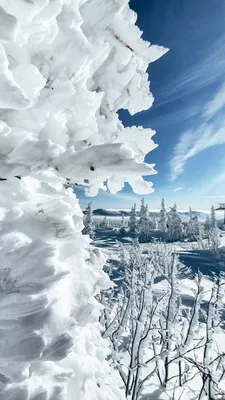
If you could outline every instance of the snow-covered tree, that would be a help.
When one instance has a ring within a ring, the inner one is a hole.
[[[142,243],[144,243],[148,241],[149,239],[149,232],[150,228],[149,226],[148,207],[149,206],[145,205],[144,199],[141,200],[141,205],[139,215],[138,228],[139,232],[138,233],[139,241]]]
[[[104,328],[103,336],[110,339],[113,351],[112,360],[115,369],[119,371],[122,383],[128,399],[137,400],[142,399],[142,390],[152,385],[158,386],[159,394],[168,396],[173,393],[173,399],[191,398],[203,400],[208,399],[222,399],[225,395],[225,354],[219,346],[225,336],[223,329],[224,320],[223,316],[224,310],[225,280],[223,275],[213,277],[211,289],[204,290],[203,277],[199,271],[191,284],[192,300],[187,308],[183,303],[180,287],[180,279],[185,276],[185,268],[180,264],[176,255],[164,245],[159,245],[151,249],[147,256],[142,255],[140,247],[136,241],[133,245],[121,251],[121,262],[124,266],[125,278],[120,288],[114,288],[102,295],[102,301],[105,306],[101,320]],[[154,291],[154,286],[159,277],[163,288],[163,292]],[[200,306],[207,295],[206,309]],[[188,277],[190,271],[186,271]]]
[[[86,213],[84,216],[83,223],[84,221],[84,228],[82,232],[85,235],[89,235],[93,240],[94,236],[94,226],[93,221],[92,206],[92,202],[89,202],[87,207],[86,209]]]
[[[141,199],[141,204],[139,214],[139,219],[138,223],[139,229],[140,231],[145,224],[146,224],[147,212],[147,211],[144,198]]]
[[[211,227],[210,218],[209,220],[209,216],[207,213],[203,226],[204,235],[207,237],[208,237],[210,232]]]
[[[207,242],[207,248],[214,251],[217,251],[218,248],[220,243],[220,235],[219,230],[217,227],[217,225],[215,215],[215,210],[213,206],[212,205],[211,211],[210,218],[208,214],[207,216],[203,226],[203,234]]]
[[[107,228],[108,226],[108,220],[106,216],[105,215],[101,222],[101,227],[103,228]]]
[[[128,221],[129,233],[130,235],[136,237],[138,233],[138,223],[136,213],[136,204],[134,204],[131,209],[130,216]]]
[[[210,219],[211,226],[214,230],[215,229],[217,228],[217,224],[215,210],[214,206],[211,206]]]
[[[154,229],[153,230],[157,229],[157,223],[156,218],[154,213],[150,218],[149,220],[150,224],[148,225],[150,225],[150,229]]]
[[[162,198],[160,213],[159,221],[158,223],[158,227],[159,231],[164,232],[168,231],[167,230],[167,214],[165,206],[164,198]]]
[[[187,229],[187,233],[189,237],[191,240],[195,240],[200,236],[200,232],[201,228],[197,215],[193,215],[192,209],[190,207],[189,209],[189,219]]]
[[[119,232],[122,236],[123,235],[126,233],[125,220],[124,215],[122,215],[121,222],[119,230]]]
[[[196,214],[193,218],[193,232],[195,237],[198,237],[200,234],[201,229],[201,225],[198,219],[198,217]]]
[[[209,236],[208,240],[209,244],[209,248],[214,251],[217,252],[218,249],[220,245],[220,232],[218,228],[211,228],[210,233],[209,231]]]
[[[191,207],[189,207],[189,219],[187,227],[187,231],[188,237],[189,235],[192,239],[194,236],[193,220],[193,215]]]
[[[175,203],[174,207],[171,207],[171,209],[169,213],[168,214],[168,237],[170,241],[177,241],[181,240],[182,236],[182,224],[180,216],[177,210],[177,207]]]
[[[99,307],[94,296],[110,284],[108,277],[102,272],[103,258],[99,252],[89,250],[89,238],[82,235],[82,211],[70,185],[85,185],[87,196],[93,196],[106,187],[114,194],[124,186],[124,176],[135,192],[152,192],[152,184],[143,180],[142,176],[155,173],[151,166],[144,163],[145,155],[155,147],[152,139],[154,130],[132,127],[124,128],[118,116],[118,109],[127,108],[131,115],[151,107],[154,98],[150,92],[147,71],[148,65],[165,53],[165,49],[142,41],[140,31],[134,24],[136,20],[135,15],[129,8],[126,1],[102,0],[46,0],[42,1],[9,0],[0,2],[0,140],[1,156],[0,163],[1,253],[0,272],[1,304],[0,327],[0,398],[6,400],[29,400],[40,399],[57,400],[120,399],[123,395],[115,388],[109,366],[105,359],[108,352],[107,342],[101,339],[98,319]]]

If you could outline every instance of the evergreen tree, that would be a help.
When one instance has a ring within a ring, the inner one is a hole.
[[[216,220],[215,209],[213,205],[211,208],[210,218],[209,221],[210,227],[207,238],[208,238],[208,240],[209,248],[214,251],[217,251],[218,248],[220,243],[220,237],[219,230],[217,227],[217,222]]]
[[[177,207],[175,203],[174,208],[173,206],[168,214],[168,236],[170,241],[177,241],[181,240],[182,236],[182,224],[181,219],[177,210]]]
[[[210,218],[208,214],[205,221],[203,229],[204,235],[208,242],[208,248],[214,251],[216,251],[218,248],[220,243],[220,239],[219,230],[216,226],[215,213],[214,207],[211,208],[211,213]]]
[[[209,216],[207,213],[206,219],[203,226],[204,236],[209,237],[210,229],[211,229],[211,225],[209,217]]]
[[[108,223],[107,217],[105,216],[102,221],[101,223],[101,227],[103,228],[107,228],[109,224]]]
[[[201,226],[199,222],[198,217],[196,214],[193,218],[193,234],[195,238],[199,236],[200,234]]]
[[[146,223],[146,216],[147,210],[145,205],[145,201],[143,197],[141,200],[141,205],[139,213],[139,223],[138,221],[139,228],[139,232],[142,229],[143,225],[147,224]]]
[[[187,233],[189,237],[193,240],[199,237],[200,231],[200,226],[197,215],[193,215],[191,207],[189,209],[189,220],[187,229]]]
[[[129,228],[129,234],[134,237],[137,236],[138,232],[138,226],[136,214],[136,204],[134,204],[131,210],[128,224]]]
[[[119,231],[120,234],[123,235],[126,233],[125,224],[125,220],[124,215],[122,215],[121,224]]]
[[[158,227],[159,231],[164,232],[168,231],[167,230],[167,215],[165,205],[164,198],[162,198],[160,213],[160,219],[159,217]]]
[[[82,232],[84,235],[88,235],[93,239],[95,235],[94,234],[93,214],[92,209],[92,202],[89,202],[87,207],[86,210],[86,215],[85,213],[83,224],[84,222],[84,228]]]
[[[144,199],[142,199],[142,201],[140,209],[139,228],[139,241],[143,243],[148,242],[149,240],[150,221],[149,218],[148,206],[144,204]]]
[[[153,214],[150,219],[150,228],[154,230],[157,229],[157,223],[155,215]]]
[[[187,227],[187,235],[192,238],[193,238],[193,216],[191,207],[189,207],[189,219]]]
[[[216,219],[215,210],[214,206],[211,206],[211,210],[210,219],[211,226],[214,230],[215,229],[217,228],[217,224]]]

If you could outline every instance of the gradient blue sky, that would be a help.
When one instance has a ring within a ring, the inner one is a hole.
[[[138,25],[143,32],[143,38],[154,44],[158,44],[170,48],[169,52],[158,61],[150,65],[149,69],[151,90],[156,100],[151,109],[131,117],[128,112],[122,111],[120,116],[125,126],[138,125],[155,129],[156,133],[154,140],[159,146],[147,156],[147,162],[156,164],[157,175],[151,177],[155,189],[154,193],[145,197],[150,209],[159,209],[161,197],[165,198],[167,207],[176,201],[179,209],[186,209],[189,205],[196,209],[207,209],[212,205],[225,200],[225,42],[225,0],[130,0],[130,7],[138,13]],[[109,192],[102,192],[96,197],[92,199],[94,208],[130,208],[135,200],[138,204],[141,196],[135,195],[127,184],[121,193],[112,196]],[[82,190],[76,191],[83,207],[91,200],[84,197]]]

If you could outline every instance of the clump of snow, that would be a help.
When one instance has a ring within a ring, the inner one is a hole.
[[[146,71],[148,64],[162,55],[168,50],[142,42],[140,31],[134,25],[136,16],[129,8],[126,0],[33,0],[0,0],[0,234],[0,398],[7,400],[60,400],[121,399],[122,395],[114,384],[106,361],[107,343],[101,337],[98,322],[100,307],[94,296],[111,284],[102,270],[103,259],[99,251],[89,252],[89,238],[81,234],[83,227],[81,210],[72,189],[65,188],[68,179],[81,184],[88,178],[87,193],[95,195],[107,180],[113,193],[121,189],[125,180],[138,192],[152,192],[152,183],[144,182],[142,176],[155,173],[153,166],[144,164],[144,155],[155,147],[151,138],[154,132],[146,130],[146,148],[143,128],[124,128],[118,117],[117,111],[121,108],[127,108],[131,114],[147,108],[153,103]]]

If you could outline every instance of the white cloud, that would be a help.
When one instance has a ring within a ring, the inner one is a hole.
[[[201,121],[198,128],[183,133],[175,147],[173,156],[170,163],[171,175],[170,173],[171,180],[175,180],[183,171],[186,163],[189,159],[195,156],[209,147],[225,143],[225,117],[220,118],[214,118],[219,111],[225,109],[225,82],[223,81],[219,88],[203,106],[196,105],[194,101],[191,104],[191,109],[196,109],[196,114],[192,116]],[[200,59],[193,64],[174,80],[168,83],[167,87],[163,88],[164,92],[160,93],[162,98],[159,105],[169,101],[177,99],[183,96],[189,95],[196,90],[203,89],[224,76],[225,64],[224,52],[225,50],[225,34],[212,44]],[[186,109],[190,109],[189,104]]]
[[[212,100],[207,103],[204,110],[204,114],[203,114],[206,118],[210,118],[213,116],[225,106],[225,82],[219,89]]]
[[[196,61],[196,63],[192,63],[192,65],[186,68],[186,70],[179,75],[162,88],[162,92],[158,93],[157,100],[155,107],[159,106],[162,104],[170,102],[172,98],[172,100],[178,99],[205,87],[211,84],[224,75],[225,65],[225,59],[224,55],[225,49],[225,35],[223,35],[208,47],[208,51],[203,53],[201,58]]]
[[[225,104],[225,83],[217,93],[212,100],[207,103],[204,109],[203,115],[205,119],[198,129],[186,132],[182,134],[179,140],[174,149],[174,153],[172,158],[170,162],[170,168],[171,172],[170,177],[173,182],[183,171],[186,163],[190,158],[195,156],[200,153],[206,149],[211,147],[217,145],[225,144],[225,117],[220,118],[219,125],[217,121],[209,122],[207,118],[212,118]],[[219,101],[221,101],[223,105],[219,105]]]
[[[181,191],[185,189],[183,188],[177,188],[172,191],[176,192]]]

